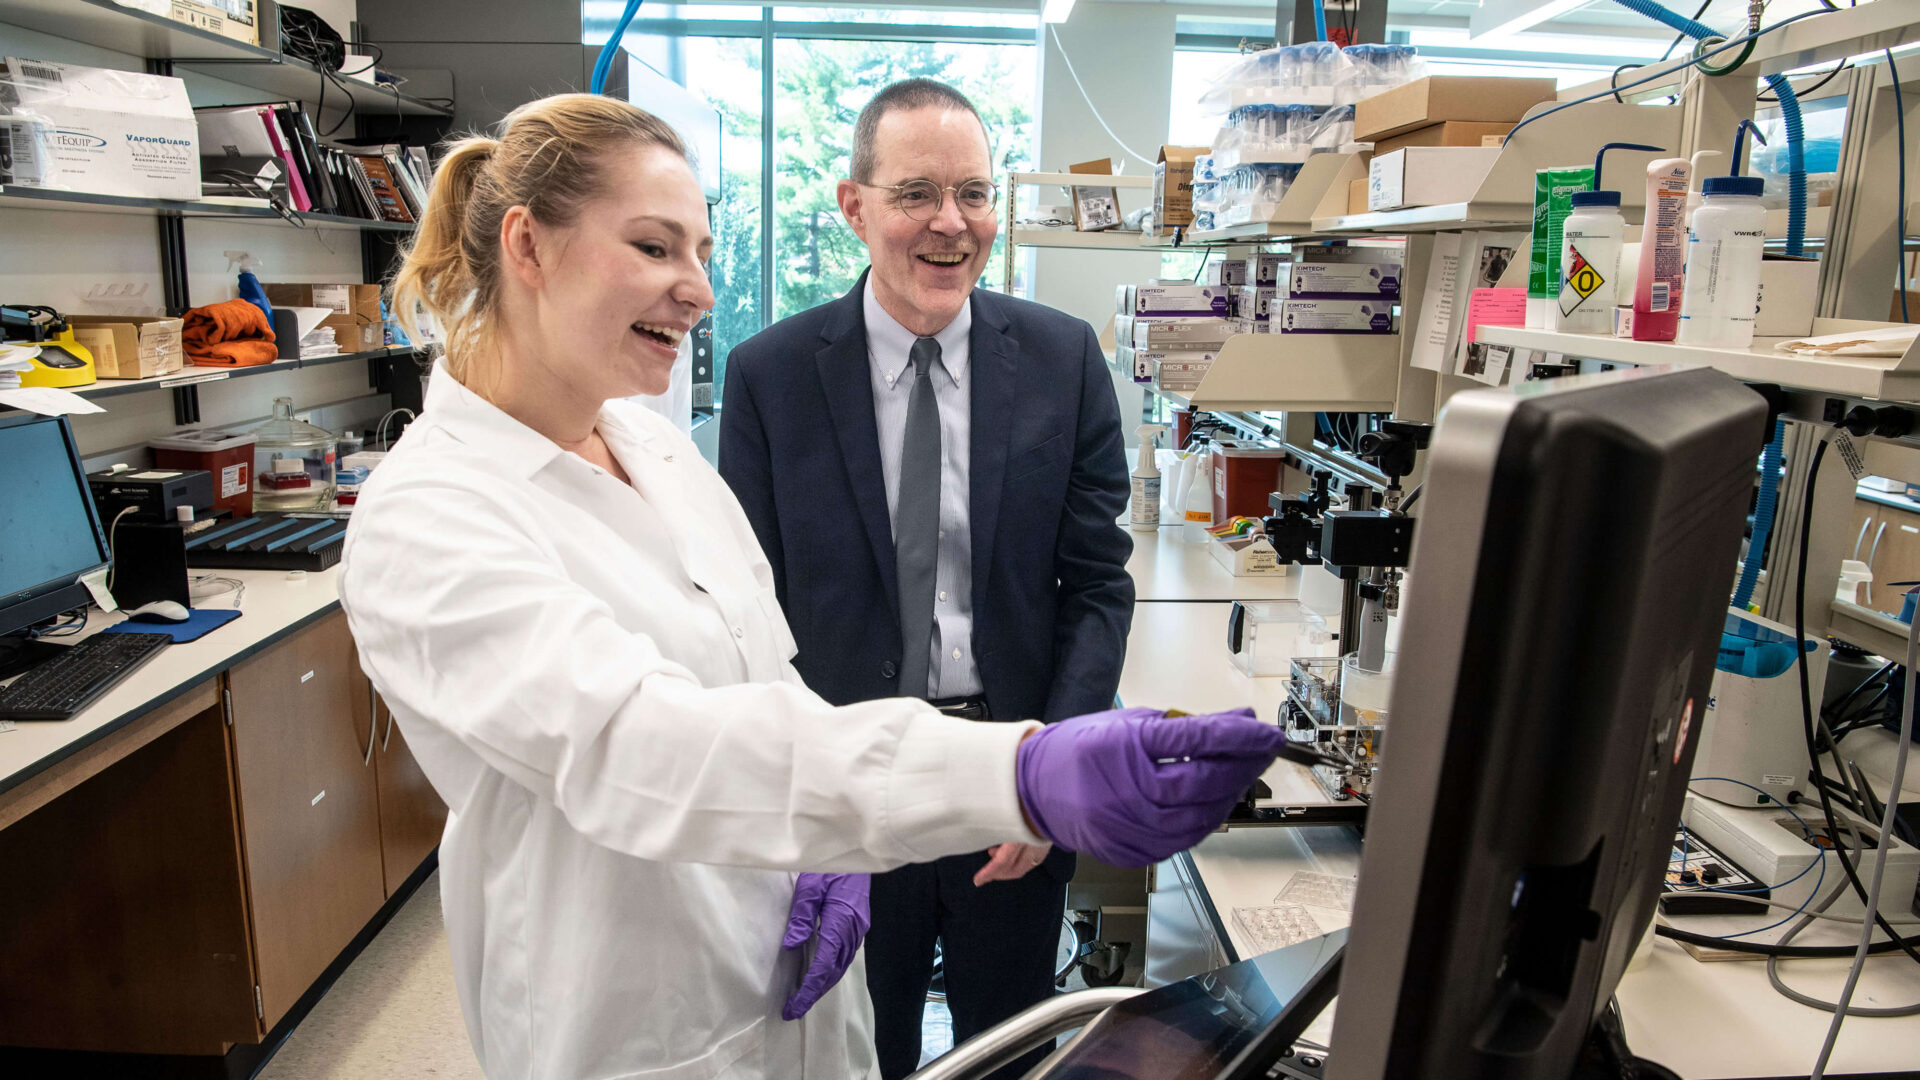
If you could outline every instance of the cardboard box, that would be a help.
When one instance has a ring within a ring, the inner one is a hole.
[[[1217,355],[1217,351],[1178,351],[1156,352],[1133,350],[1135,381],[1156,383],[1162,389],[1186,392],[1196,388]]]
[[[322,320],[321,325],[332,327],[339,347],[343,353],[370,351],[382,347],[384,336],[380,315],[380,286],[372,284],[305,284],[272,283],[263,285],[270,304],[277,307],[326,307],[335,313]]]
[[[1191,225],[1193,221],[1192,197],[1195,158],[1210,151],[1208,147],[1184,147],[1167,145],[1162,147],[1154,170],[1153,215],[1156,231],[1161,235],[1172,235],[1176,229]]]
[[[1268,539],[1261,535],[1247,535],[1212,539],[1209,545],[1216,562],[1235,576],[1280,576],[1290,572],[1290,565],[1279,562],[1277,553]]]
[[[1287,289],[1288,297],[1340,299],[1367,297],[1396,298],[1400,297],[1404,255],[1402,249],[1374,247],[1338,247],[1323,245],[1295,245],[1295,258]]]
[[[144,379],[179,372],[185,364],[182,336],[184,322],[180,319],[151,317],[68,315],[77,341],[92,351],[97,377],[115,379]]]
[[[1897,289],[1893,291],[1888,321],[1898,323],[1906,323],[1909,319],[1920,320],[1920,291],[1905,291],[1906,312],[1903,316],[1903,305],[1902,291]]]
[[[1374,144],[1374,154],[1379,155],[1410,146],[1472,147],[1499,146],[1514,126],[1511,122],[1447,121],[1376,140]]]
[[[8,57],[0,67],[0,145],[9,146],[9,155],[0,156],[0,184],[140,198],[195,200],[201,198],[198,129],[183,82],[177,78]]]
[[[1279,332],[1285,334],[1370,333],[1392,333],[1391,300],[1382,298],[1364,300],[1288,299],[1283,302],[1277,318]]]
[[[1248,265],[1246,260],[1223,260],[1209,263],[1206,269],[1207,284],[1220,286],[1235,287],[1242,286],[1248,283]]]
[[[1231,288],[1223,286],[1195,285],[1166,285],[1153,284],[1135,286],[1135,315],[1178,316],[1212,316],[1225,317],[1229,314]]]
[[[256,0],[219,0],[213,3],[202,0],[115,0],[122,6],[144,11],[221,36],[254,45],[261,45]],[[363,66],[350,61],[344,65],[347,70],[352,70]],[[270,48],[277,44],[277,36],[267,44]]]
[[[1278,295],[1278,290],[1271,287],[1243,286],[1237,292],[1235,298],[1235,317],[1244,321],[1260,324],[1265,324],[1270,320],[1272,307]]]
[[[1518,123],[1533,106],[1556,98],[1556,80],[1549,78],[1516,78],[1469,76],[1429,76],[1357,102],[1354,117],[1354,141],[1372,142],[1439,123],[1451,121]]]
[[[1261,287],[1275,287],[1285,273],[1292,256],[1273,253],[1260,253],[1250,256],[1245,261],[1247,279],[1240,284]]]
[[[1131,343],[1135,348],[1155,352],[1196,351],[1217,351],[1231,334],[1231,326],[1228,318],[1211,316],[1197,317],[1175,317],[1141,316],[1133,320]]]
[[[1368,212],[1369,190],[1369,178],[1357,178],[1350,181],[1348,195],[1347,214],[1354,215]]]
[[[1801,337],[1811,334],[1819,288],[1819,259],[1768,255],[1762,259],[1754,332],[1756,337]]]
[[[1379,211],[1468,201],[1479,188],[1501,151],[1495,148],[1467,147],[1411,147],[1383,155],[1374,155],[1369,164],[1369,211]]]

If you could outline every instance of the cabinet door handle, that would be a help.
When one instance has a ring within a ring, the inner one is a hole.
[[[369,734],[365,754],[363,761],[363,766],[370,765],[377,740],[377,695],[369,679],[369,705],[370,709],[369,726]]]
[[[394,712],[389,705],[386,710],[386,727],[381,740],[381,749],[384,753],[388,748],[393,730],[394,718]],[[376,716],[378,708],[378,699],[376,695]]]
[[[1882,522],[1875,535],[1875,540],[1870,550],[1868,566],[1871,572],[1877,559],[1877,554],[1888,523]]]
[[[1860,550],[1864,542],[1864,538],[1868,529],[1873,523],[1870,517],[1863,521],[1856,539],[1856,543],[1851,558],[1857,561],[1859,558]]]

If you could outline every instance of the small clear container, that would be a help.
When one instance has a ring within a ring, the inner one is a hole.
[[[294,418],[291,397],[275,398],[273,418],[251,429],[256,438],[253,487],[255,511],[330,510],[335,494],[336,439],[331,432]]]
[[[1250,677],[1283,676],[1289,674],[1291,662],[1300,655],[1304,613],[1297,601],[1237,601],[1232,606],[1229,617],[1228,640],[1231,659],[1237,668]]]

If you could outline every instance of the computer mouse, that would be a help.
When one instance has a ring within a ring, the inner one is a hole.
[[[176,602],[167,600],[157,600],[127,611],[128,620],[152,623],[177,624],[186,621],[190,616],[190,609]]]

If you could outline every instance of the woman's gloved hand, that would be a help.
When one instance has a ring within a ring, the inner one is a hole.
[[[869,905],[870,877],[865,874],[827,874],[803,873],[798,877],[782,948],[789,951],[799,949],[811,939],[816,942],[812,961],[796,991],[788,999],[782,1008],[782,1020],[792,1021],[800,1018],[841,979],[853,960],[871,924]]]
[[[1239,799],[1272,762],[1286,738],[1278,727],[1257,721],[1251,708],[1204,715],[1167,716],[1161,709],[1130,708],[1076,717],[1041,728],[1018,745],[1016,775],[1018,795],[1037,832],[1060,846],[1121,867],[1144,867],[1194,845],[1222,822]]]

